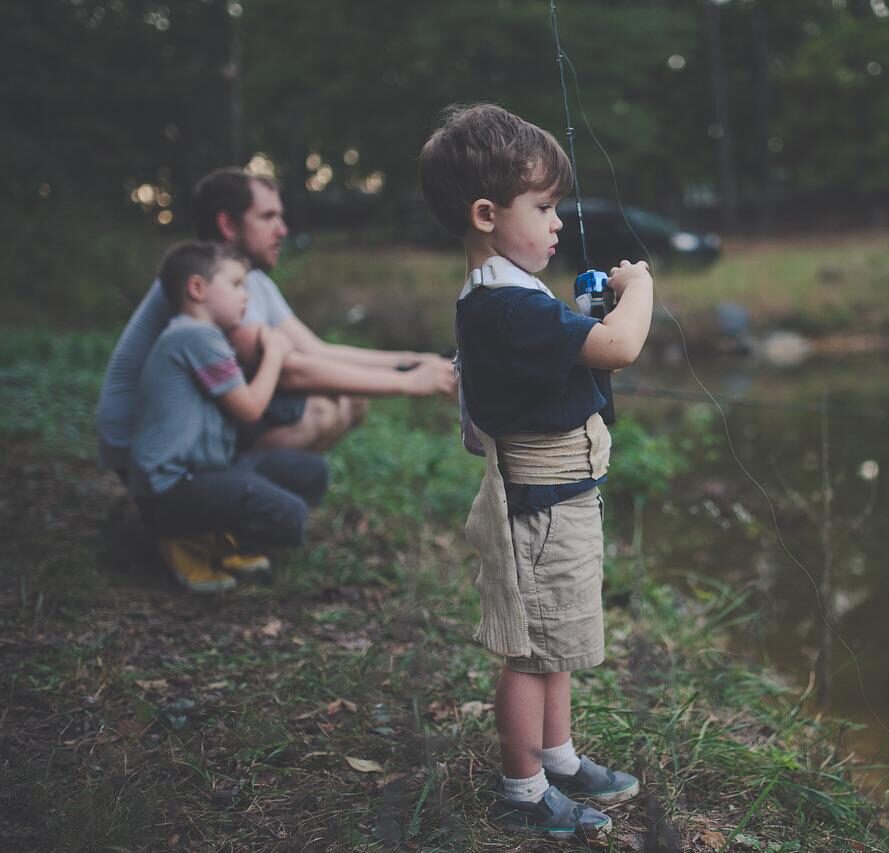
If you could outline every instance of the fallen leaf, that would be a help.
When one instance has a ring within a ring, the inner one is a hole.
[[[441,721],[450,717],[454,710],[453,706],[442,702],[438,700],[435,700],[426,706],[426,711],[431,714],[435,721]]]
[[[373,760],[369,760],[346,756],[346,760],[351,767],[356,770],[364,773],[383,772],[383,767],[377,762]]]
[[[149,690],[166,691],[168,688],[168,683],[166,679],[157,679],[155,680],[136,680],[135,684],[144,690]]]
[[[327,714],[331,716],[344,709],[354,714],[357,710],[357,706],[355,703],[345,699],[337,698],[337,699],[329,703],[327,707]]]
[[[345,634],[334,632],[330,637],[336,645],[348,651],[363,651],[367,649],[372,645],[372,641],[368,637],[355,634]]]
[[[137,720],[129,719],[123,719],[118,721],[114,728],[122,737],[137,738],[143,734],[146,728],[145,724]]]
[[[725,838],[723,834],[717,831],[705,829],[700,832],[699,839],[702,843],[714,850],[720,850],[725,844]]]
[[[460,711],[464,716],[481,717],[488,712],[494,709],[493,703],[484,703],[478,700],[473,700],[460,705]]]
[[[283,622],[277,618],[271,618],[261,630],[260,633],[264,636],[271,638],[277,638],[280,634],[283,627]]]

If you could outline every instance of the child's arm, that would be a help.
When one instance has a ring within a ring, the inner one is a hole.
[[[242,384],[218,398],[219,405],[227,415],[242,423],[253,423],[259,420],[271,400],[280,375],[285,355],[290,351],[292,345],[286,336],[278,330],[264,326],[259,331],[258,341],[262,351],[262,358],[257,372],[249,384]]]
[[[642,262],[631,264],[625,259],[618,268],[613,268],[608,282],[619,299],[614,309],[590,330],[578,356],[578,363],[588,367],[609,370],[620,369],[633,363],[641,351],[650,327],[653,303],[653,283],[646,264]]]

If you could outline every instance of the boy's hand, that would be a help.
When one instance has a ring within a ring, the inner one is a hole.
[[[278,329],[267,326],[261,326],[259,333],[259,344],[264,355],[278,356],[282,357],[292,349],[292,343],[285,333]]]
[[[453,396],[456,392],[456,381],[452,364],[443,358],[425,361],[403,374],[405,386],[404,393],[416,396],[424,396],[439,393]]]
[[[649,286],[654,285],[649,270],[648,265],[644,260],[632,264],[627,260],[621,260],[619,267],[613,267],[609,273],[608,286],[612,288],[619,299],[627,287],[636,283]]]

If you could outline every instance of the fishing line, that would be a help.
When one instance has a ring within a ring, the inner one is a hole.
[[[875,711],[866,693],[861,666],[856,655],[850,646],[832,625],[827,615],[814,577],[793,553],[784,540],[774,505],[767,491],[743,463],[736,451],[724,409],[699,377],[692,362],[684,330],[680,322],[663,300],[655,283],[654,292],[660,306],[676,327],[679,333],[685,358],[694,381],[719,413],[722,420],[728,446],[731,454],[740,470],[765,498],[771,515],[777,539],[783,550],[793,563],[805,574],[813,588],[820,617],[832,635],[850,655],[855,666],[862,698],[869,713],[881,728],[889,735],[889,728]],[[550,11],[559,59],[560,79],[565,108],[567,113],[567,99],[561,60],[566,62],[572,74],[578,106],[585,127],[607,163],[611,176],[617,204],[626,226],[645,254],[650,270],[654,273],[653,258],[645,243],[632,226],[622,203],[616,171],[612,159],[594,131],[585,112],[576,69],[559,42],[556,21],[555,0],[550,0]],[[578,218],[582,224],[582,210],[578,199]],[[569,123],[571,146],[573,152],[573,130]],[[587,251],[584,244],[584,258]]]

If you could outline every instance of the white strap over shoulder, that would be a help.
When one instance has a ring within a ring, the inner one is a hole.
[[[475,288],[481,286],[493,289],[504,287],[520,287],[542,291],[551,297],[555,296],[544,283],[520,268],[507,259],[501,256],[493,256],[485,261],[481,266],[471,270],[468,278],[458,298],[463,298]]]

